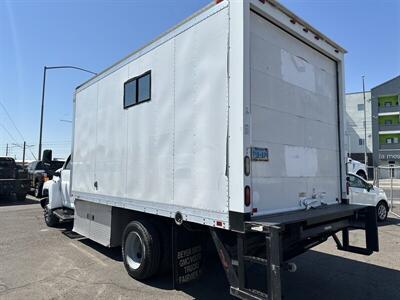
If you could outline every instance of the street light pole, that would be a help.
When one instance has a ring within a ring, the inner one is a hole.
[[[41,107],[40,128],[39,139],[39,143],[38,158],[39,162],[41,160],[42,144],[42,139],[43,121],[44,103],[45,95],[45,91],[46,75],[47,67],[45,66],[44,65],[43,76],[42,92]]]
[[[41,160],[42,144],[43,123],[44,109],[45,89],[46,77],[46,73],[48,69],[74,69],[86,72],[95,75],[97,75],[97,73],[91,71],[86,69],[74,66],[64,65],[66,66],[52,66],[50,67],[44,66],[43,77],[42,93],[41,106],[40,126],[39,141],[39,146],[38,160]]]
[[[365,84],[364,77],[366,76],[362,76],[363,91],[364,109],[364,162],[367,168],[368,168],[368,164],[367,147],[367,134],[366,117],[366,103],[365,88]]]

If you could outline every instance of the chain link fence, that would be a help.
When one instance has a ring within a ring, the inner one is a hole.
[[[390,213],[396,217],[400,218],[400,166],[380,166],[378,167],[371,167],[373,175],[373,180],[369,181],[376,186],[382,188],[385,192],[391,205]]]

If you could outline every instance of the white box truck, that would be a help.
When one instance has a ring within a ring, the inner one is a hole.
[[[180,229],[195,238],[202,232],[208,233],[216,247],[229,281],[231,294],[244,299],[281,299],[281,270],[292,269],[288,260],[333,236],[339,249],[368,255],[379,249],[375,209],[349,204],[346,180],[346,157],[343,134],[344,124],[343,48],[275,1],[257,0],[233,1],[224,0],[212,3],[155,40],[121,60],[77,88],[74,101],[73,146],[71,160],[66,177],[47,183],[49,198],[42,202],[48,218],[68,219],[74,211],[74,231],[108,247],[121,246],[125,267],[131,276],[138,279],[149,278],[170,265],[170,255],[181,261],[174,269],[185,266],[183,273],[176,276],[178,284],[187,281],[199,274],[201,246],[179,251],[176,242]],[[246,266],[249,262],[259,264],[267,269],[266,291],[255,291],[246,279]],[[366,230],[366,247],[356,247],[349,243],[349,228]],[[65,190],[70,181],[69,193]],[[342,231],[341,239],[336,235]]]

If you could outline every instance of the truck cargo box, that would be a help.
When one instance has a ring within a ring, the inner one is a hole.
[[[308,204],[329,205],[336,204],[347,198],[345,187],[345,155],[343,141],[343,56],[346,51],[274,1],[224,1],[207,7],[146,46],[133,53],[77,88],[74,102],[75,108],[72,160],[72,194],[74,198],[174,218],[179,212],[186,221],[229,229],[240,230],[244,220],[255,217],[305,209]]]

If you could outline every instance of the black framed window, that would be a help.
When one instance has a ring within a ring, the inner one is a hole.
[[[141,75],[131,79],[125,82],[124,87],[124,109],[134,105],[151,100],[151,70]]]

